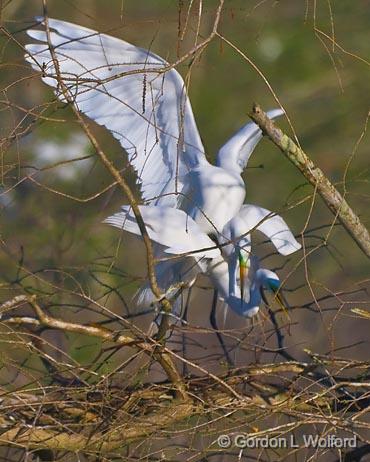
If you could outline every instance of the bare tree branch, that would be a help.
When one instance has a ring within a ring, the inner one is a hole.
[[[273,142],[300,171],[305,177],[317,190],[327,206],[341,222],[344,227],[367,257],[370,257],[370,236],[368,231],[344,198],[324,174],[321,169],[316,166],[303,150],[296,145],[292,139],[282,132],[260,107],[258,104],[255,104],[250,115],[251,119],[261,128],[262,132],[270,138]]]

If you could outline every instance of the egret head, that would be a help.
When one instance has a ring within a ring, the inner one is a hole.
[[[261,295],[267,306],[268,303],[264,293],[264,289],[265,290],[271,291],[278,303],[288,317],[287,309],[288,305],[281,291],[281,283],[279,278],[276,273],[266,269],[261,269],[257,271],[260,285]]]

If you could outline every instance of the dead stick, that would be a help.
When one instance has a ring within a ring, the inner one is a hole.
[[[300,171],[305,177],[317,190],[325,203],[339,220],[366,256],[370,258],[370,236],[368,231],[354,212],[344,198],[324,174],[321,169],[316,166],[301,148],[300,148],[270,120],[258,104],[254,104],[252,111],[249,115],[254,122],[260,127],[264,135],[267,135],[273,142]]]

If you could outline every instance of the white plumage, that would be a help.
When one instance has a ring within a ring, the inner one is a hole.
[[[254,286],[263,283],[250,275],[248,301],[242,300],[236,274],[239,248],[248,258],[251,250],[249,233],[256,227],[270,239],[281,254],[287,255],[300,248],[283,219],[262,208],[243,204],[245,196],[245,184],[240,176],[262,135],[260,129],[253,123],[246,124],[219,150],[215,167],[207,161],[203,145],[198,132],[184,82],[179,73],[164,60],[150,51],[137,47],[119,39],[70,23],[58,20],[39,18],[40,22],[47,30],[29,30],[28,35],[39,42],[26,45],[26,59],[34,69],[42,72],[42,80],[54,89],[56,96],[75,105],[77,109],[100,125],[105,126],[121,144],[127,153],[130,164],[135,168],[143,199],[149,206],[139,206],[150,238],[161,246],[160,251],[175,255],[185,253],[189,255],[178,261],[165,261],[158,264],[156,270],[159,285],[165,290],[180,279],[193,283],[199,271],[207,272],[218,289],[221,297],[238,313],[247,316],[257,312],[252,304]],[[107,223],[137,235],[141,232],[129,207],[123,207],[122,211],[106,219]],[[153,297],[147,286],[139,294],[139,301],[150,302]],[[272,118],[282,115],[282,110],[276,109],[267,113]]]
[[[239,216],[235,217],[226,224],[220,236],[216,236],[218,241],[221,245],[217,247],[214,243],[189,216],[180,210],[163,206],[139,206],[140,212],[151,240],[164,247],[164,253],[176,255],[186,254],[182,260],[178,261],[171,260],[162,262],[159,266],[157,275],[164,291],[171,285],[181,282],[192,283],[200,271],[209,275],[215,287],[219,292],[219,297],[227,303],[236,313],[249,317],[256,312],[256,300],[262,299],[259,291],[267,279],[266,270],[259,270],[256,258],[250,258],[251,250],[251,238],[250,233],[255,229],[259,230],[269,238],[280,254],[287,255],[293,253],[301,247],[282,218],[266,209],[253,205],[249,204],[242,207]],[[142,236],[130,206],[123,206],[121,212],[106,219],[105,223],[137,235]],[[242,250],[251,263],[246,286],[247,299],[241,297],[240,284],[237,279],[238,249]],[[139,296],[139,303],[150,304],[154,300],[148,285]],[[279,282],[276,273],[268,272],[274,275]],[[237,233],[233,234],[234,225]],[[237,223],[236,218],[242,223]]]
[[[58,65],[60,76],[56,71],[48,43],[47,31],[28,30],[28,35],[42,43],[26,45],[27,54],[26,59],[34,69],[43,72],[43,81],[54,88],[59,99],[66,100],[57,81],[62,80],[68,92],[68,99],[73,102],[79,110],[97,123],[106,127],[121,144],[128,154],[129,161],[136,169],[144,199],[175,206],[177,199],[176,195],[162,196],[176,192],[175,179],[181,192],[183,178],[189,169],[198,165],[200,159],[204,159],[204,149],[198,132],[182,78],[175,69],[163,72],[168,65],[163,59],[148,51],[132,45],[122,40],[70,23],[49,18],[50,39]]]
[[[216,247],[214,242],[209,238],[207,234],[203,233],[197,223],[182,210],[158,205],[159,206],[139,206],[140,212],[146,227],[150,239],[164,247],[166,253],[179,255],[185,253],[193,254],[197,259],[210,258],[215,258],[220,255],[220,250]],[[139,236],[141,236],[140,230],[130,206],[123,206],[122,211],[106,219],[104,222],[113,226],[124,230]],[[199,252],[202,248],[205,251]]]
[[[53,19],[47,19],[50,30],[50,45],[46,31],[27,30],[28,35],[41,43],[26,44],[26,59],[34,69],[42,72],[43,81],[54,88],[58,98],[65,101],[65,94],[59,83],[61,79],[67,91],[69,101],[73,102],[79,110],[97,123],[106,127],[121,144],[128,154],[128,159],[137,172],[143,199],[157,205],[177,206],[179,200],[183,209],[198,222],[204,231],[211,232],[216,228],[219,232],[226,222],[237,213],[245,198],[245,186],[240,174],[254,148],[263,135],[255,123],[248,123],[235,134],[219,151],[216,166],[211,165],[206,159],[182,76],[174,69],[168,70],[169,64],[154,53],[132,45],[122,40],[70,23]],[[272,118],[280,115],[284,112],[278,109],[268,112]],[[56,71],[53,54],[58,63]],[[46,20],[39,18],[44,24]]]

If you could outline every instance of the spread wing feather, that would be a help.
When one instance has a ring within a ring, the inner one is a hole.
[[[42,43],[28,43],[26,59],[34,69],[42,72],[44,82],[54,88],[57,97],[62,100],[72,101],[80,111],[100,125],[105,126],[120,143],[127,152],[129,161],[137,172],[143,198],[158,204],[172,206],[178,201],[175,192],[182,190],[182,180],[188,170],[205,160],[204,149],[200,138],[182,77],[175,69],[165,70],[168,64],[159,56],[121,40],[71,23],[49,18],[50,37],[44,30],[28,30],[28,36]],[[60,79],[64,82],[64,91],[59,83]],[[54,52],[50,51],[48,37]],[[53,56],[57,61],[56,70]],[[45,24],[44,19],[39,19]]]
[[[185,212],[175,208],[157,205],[159,206],[139,206],[140,212],[144,221],[150,239],[166,248],[165,252],[173,254],[191,253],[196,252],[191,255],[196,258],[215,258],[220,256],[220,250],[216,248],[214,243]],[[139,236],[141,236],[141,233],[132,210],[131,206],[123,206],[120,212],[115,214],[104,221],[106,223]],[[201,249],[209,249],[200,252]]]
[[[250,157],[258,143],[261,139],[263,135],[262,132],[254,122],[250,122],[245,125],[236,132],[219,150],[217,156],[217,165],[227,169],[231,169],[240,173],[247,165]],[[280,116],[285,113],[280,109],[274,109],[267,112],[268,117],[272,119]]]

